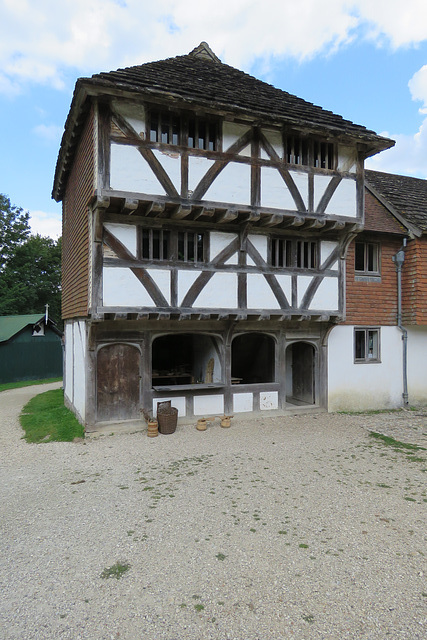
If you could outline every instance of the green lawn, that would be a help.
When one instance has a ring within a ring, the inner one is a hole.
[[[21,425],[25,432],[25,440],[30,443],[34,443],[60,441],[72,441],[77,437],[84,437],[84,428],[77,420],[73,413],[64,406],[63,389],[58,389],[45,392],[34,397],[25,405],[20,417]]]
[[[0,392],[11,389],[19,388],[28,386],[44,384],[56,382],[58,381],[62,381],[62,377],[58,377],[60,378],[56,378],[37,380],[31,380],[15,382],[7,383],[0,384]]]

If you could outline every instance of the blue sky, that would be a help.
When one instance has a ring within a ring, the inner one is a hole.
[[[76,0],[0,0],[0,192],[9,196],[12,202],[30,212],[33,231],[56,237],[60,232],[61,205],[51,199],[52,184],[58,150],[76,79],[94,73],[187,53],[203,40],[207,41],[221,60],[397,141],[396,147],[373,158],[367,166],[380,170],[427,178],[427,1],[421,0],[300,0],[297,4],[292,0],[216,0],[214,14],[212,4],[185,0]]]

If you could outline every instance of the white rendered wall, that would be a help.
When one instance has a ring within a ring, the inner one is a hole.
[[[67,321],[65,325],[65,380],[64,391],[65,395],[83,422],[85,421],[86,415],[86,381],[87,377],[86,364],[86,329],[84,321]]]
[[[136,227],[132,225],[127,225],[111,223],[105,223],[104,226],[111,233],[121,242],[132,255],[136,257],[137,250]]]
[[[120,306],[124,307],[155,306],[155,303],[143,285],[130,269],[123,267],[103,267],[103,306],[108,307]],[[147,269],[147,271],[157,285],[167,302],[170,303],[170,271],[162,269]]]
[[[409,404],[427,404],[427,326],[419,326],[407,328],[408,334],[408,388]]]
[[[380,336],[380,347],[381,363],[354,364],[354,326],[337,326],[330,332],[328,343],[328,411],[337,411],[342,410],[359,411],[372,409],[395,408],[402,405],[402,346],[401,335],[397,327],[381,327]]]
[[[73,404],[84,422],[86,413],[86,378],[87,374],[86,369],[86,326],[84,321],[77,321],[73,323],[73,332],[74,336],[73,341],[74,384],[74,397]]]
[[[72,404],[73,402],[74,392],[73,375],[74,369],[73,346],[73,323],[69,321],[66,321],[64,329],[65,337],[65,367],[64,394]]]
[[[149,194],[160,194],[165,195],[165,191],[148,164],[142,157],[137,148],[127,145],[122,145],[111,143],[111,149],[110,172],[110,188],[115,190]]]
[[[212,417],[216,415],[224,414],[224,395],[200,395],[194,396],[194,414],[208,417]]]

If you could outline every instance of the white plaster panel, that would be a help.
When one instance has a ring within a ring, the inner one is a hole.
[[[182,307],[182,302],[189,289],[198,277],[202,272],[201,271],[185,270],[179,270],[178,273],[178,304]]]
[[[326,209],[325,213],[328,214],[340,215],[350,217],[357,217],[356,181],[350,178],[344,178],[339,184]]]
[[[400,331],[395,327],[381,327],[380,340],[381,362],[354,364],[354,326],[341,326],[333,327],[328,340],[328,411],[348,410],[353,411],[359,411],[372,409],[393,408],[401,406],[402,400],[402,344]]]
[[[323,266],[326,261],[336,248],[338,243],[329,241],[323,241],[320,243],[321,259],[321,266]],[[337,260],[330,267],[330,269],[337,269]]]
[[[110,189],[139,193],[164,195],[165,191],[155,176],[150,167],[135,147],[127,145],[122,145],[111,143],[111,162]]]
[[[300,306],[305,293],[313,278],[309,276],[298,276],[297,279],[297,302],[299,308]]]
[[[69,321],[65,323],[64,331],[65,333],[65,369],[64,392],[66,396],[67,396],[71,403],[73,403],[73,373],[74,369],[73,346],[73,323]]]
[[[270,392],[260,392],[260,410],[274,410],[278,408],[278,391],[274,391]]]
[[[283,159],[283,145],[282,136],[280,132],[278,131],[266,129],[262,129],[262,133],[263,133],[265,137],[274,149],[279,158]],[[266,160],[272,159],[262,147],[261,150],[261,158]]]
[[[194,414],[208,417],[212,417],[216,415],[224,414],[224,395],[200,395],[194,396]]]
[[[348,217],[356,217],[357,213],[356,204],[356,181],[351,178],[343,178],[334,193],[325,211],[326,214],[340,215]],[[331,176],[326,176],[314,175],[314,208],[316,209],[324,193],[332,178]]]
[[[248,238],[253,245],[264,260],[267,261],[268,240],[267,236],[250,234],[249,233]],[[247,264],[255,265],[252,259],[247,255]]]
[[[261,274],[247,274],[247,305],[248,309],[276,309],[280,308],[279,304],[265,277]]]
[[[194,191],[201,180],[205,175],[209,169],[214,163],[214,160],[212,160],[205,158],[193,156],[190,155],[188,160],[189,164],[188,177],[188,187],[190,191]]]
[[[338,293],[338,278],[334,277],[325,277],[320,284],[315,294],[309,307],[309,309],[326,311],[327,310],[333,311],[338,310],[339,306]]]
[[[111,233],[121,242],[132,255],[136,257],[137,246],[136,231],[136,227],[132,225],[128,225],[109,223],[105,223],[104,226]]]
[[[427,369],[426,365],[427,359],[427,327],[422,326],[408,328],[408,392],[410,405],[411,403],[427,405]]]
[[[342,145],[338,145],[338,156],[337,171],[344,172],[355,173],[357,168],[357,151],[352,147]]]
[[[237,273],[226,273],[216,272],[205,286],[195,301],[193,306],[203,308],[230,308],[234,309],[238,307],[237,298]]]
[[[77,321],[73,323],[73,351],[74,373],[74,383],[73,404],[83,421],[85,420],[86,398],[86,330],[84,321]]]
[[[152,152],[165,171],[178,193],[180,193],[181,189],[181,156],[177,153],[168,153],[153,149]]]
[[[171,288],[170,271],[165,269],[147,269],[147,272],[151,277],[169,304],[171,298],[170,294]]]
[[[290,210],[296,210],[296,205],[294,200],[283,179],[277,169],[272,167],[261,167],[261,202],[262,206]]]
[[[119,267],[103,267],[103,306],[123,306],[127,307],[154,306],[154,302],[142,284],[130,269]],[[170,278],[169,272],[165,270],[158,270],[164,273],[156,273],[157,280],[164,283],[165,275]],[[169,302],[170,296],[170,283],[168,288],[164,287],[166,293],[165,297]]]
[[[126,121],[133,129],[137,135],[144,139],[146,134],[146,125],[145,110],[143,106],[138,104],[124,103],[121,101],[113,101],[113,109],[126,120]]]
[[[212,260],[234,240],[237,238],[237,234],[226,233],[220,232],[211,232],[209,237],[210,245],[210,259]],[[230,259],[226,261],[226,264],[238,264],[238,256],[237,252],[232,255]]]
[[[153,416],[157,416],[157,403],[171,400],[172,406],[178,409],[178,417],[184,417],[186,414],[186,397],[173,397],[167,396],[169,397],[158,397],[153,399]]]
[[[221,172],[212,184],[205,194],[204,199],[210,201],[237,204],[250,205],[251,168],[249,164],[237,163],[230,162]]]
[[[251,128],[246,125],[239,124],[228,122],[223,122],[223,150],[226,151],[241,137]],[[251,156],[251,148],[249,144],[246,148],[241,151],[239,155]]]
[[[233,413],[252,412],[253,410],[253,393],[233,393]]]
[[[292,289],[292,280],[290,275],[275,274],[276,278],[289,303],[291,303]]]

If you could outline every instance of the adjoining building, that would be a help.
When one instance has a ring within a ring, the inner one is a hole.
[[[51,319],[46,318],[46,314],[26,314],[28,315],[0,316],[0,383],[4,383],[62,377],[63,373],[63,357],[62,334]]]

